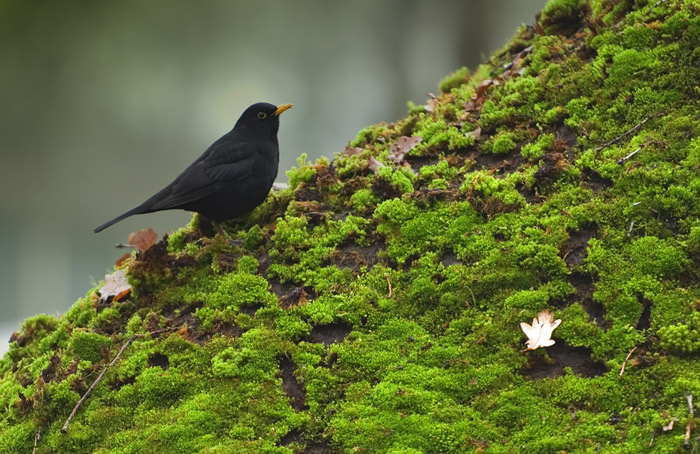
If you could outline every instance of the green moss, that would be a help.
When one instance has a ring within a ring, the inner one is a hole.
[[[526,145],[522,147],[521,152],[522,156],[531,161],[535,161],[540,159],[547,152],[552,150],[554,143],[554,138],[553,134],[543,134],[538,137],[537,142]]]
[[[453,89],[457,88],[465,84],[469,81],[470,74],[468,68],[462,67],[450,75],[444,78],[439,82],[438,87],[442,93],[449,93]]]
[[[513,134],[507,132],[503,132],[496,135],[493,140],[491,151],[496,154],[507,153],[511,151],[516,147],[516,143],[513,139]]]
[[[304,152],[297,160],[299,168],[293,167],[286,172],[289,179],[289,184],[291,188],[296,188],[300,183],[304,182],[308,182],[316,173],[316,169],[311,166],[311,164],[306,161],[306,155]]]
[[[110,338],[99,334],[82,330],[77,330],[72,336],[70,346],[70,351],[75,355],[81,359],[92,362],[96,362],[102,359],[102,352],[110,347],[112,342]]]
[[[43,429],[37,452],[105,453],[170,452],[298,453],[307,451],[400,453],[525,452],[677,452],[684,441],[681,421],[672,431],[661,430],[672,418],[687,419],[686,393],[700,394],[698,287],[700,256],[700,123],[698,119],[700,20],[692,2],[549,1],[535,28],[521,27],[515,38],[484,65],[447,76],[430,111],[415,105],[403,120],[371,126],[358,133],[346,155],[310,164],[303,155],[289,175],[291,188],[275,192],[249,216],[229,222],[230,241],[202,237],[199,215],[163,243],[136,255],[124,266],[134,290],[128,298],[104,308],[93,289],[63,316],[37,316],[25,321],[0,364],[0,452],[31,452],[37,429]],[[563,322],[554,332],[555,347],[525,351],[525,336],[518,326],[546,308]],[[76,414],[66,435],[59,432],[64,420],[98,374],[134,334],[131,342]],[[401,164],[390,160],[390,148],[402,137],[423,137]],[[376,173],[370,157],[384,164]]]

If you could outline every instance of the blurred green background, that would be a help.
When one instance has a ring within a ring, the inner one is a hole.
[[[152,227],[161,235],[188,223],[189,212],[168,212],[132,217],[97,235],[91,229],[144,200],[169,182],[216,139],[230,129],[242,111],[253,102],[292,103],[296,106],[281,117],[280,139],[281,159],[278,181],[286,181],[285,172],[302,152],[314,159],[322,155],[332,157],[365,125],[402,118],[408,100],[422,105],[441,78],[463,65],[473,69],[504,44],[522,23],[531,24],[545,0],[433,0],[358,0],[351,2],[303,1],[133,0],[107,2],[38,0],[32,1],[0,0],[0,192],[0,355],[6,351],[8,337],[25,317],[38,313],[60,314],[110,270],[115,260],[125,252],[112,247],[140,228]]]

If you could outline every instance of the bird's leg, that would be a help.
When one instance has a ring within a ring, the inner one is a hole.
[[[215,227],[217,231],[221,236],[224,240],[227,240],[228,238],[220,223],[217,221],[212,220],[211,222]]]

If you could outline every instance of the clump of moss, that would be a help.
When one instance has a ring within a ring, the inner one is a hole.
[[[37,452],[202,452],[279,453],[360,451],[386,453],[534,452],[676,452],[683,443],[683,429],[661,430],[674,418],[687,419],[686,393],[700,396],[699,283],[700,243],[700,154],[696,49],[700,44],[700,22],[693,2],[619,2],[549,1],[534,27],[521,27],[513,41],[482,66],[450,75],[440,85],[441,95],[425,106],[413,106],[402,121],[365,127],[339,157],[310,163],[303,155],[289,174],[290,188],[274,192],[248,216],[225,223],[231,239],[209,238],[211,227],[196,214],[189,225],[124,264],[133,290],[129,298],[104,305],[93,289],[63,316],[35,316],[22,325],[0,365],[0,452],[29,452],[41,428]],[[520,324],[546,308],[562,320],[551,347],[526,352]],[[129,344],[77,412],[66,435],[59,432],[69,412],[125,344]],[[414,147],[397,153],[401,139],[422,137]]]

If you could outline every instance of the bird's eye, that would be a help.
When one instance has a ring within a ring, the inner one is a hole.
[[[257,115],[258,118],[261,119],[265,119],[267,116],[267,114],[263,112],[259,112]]]

